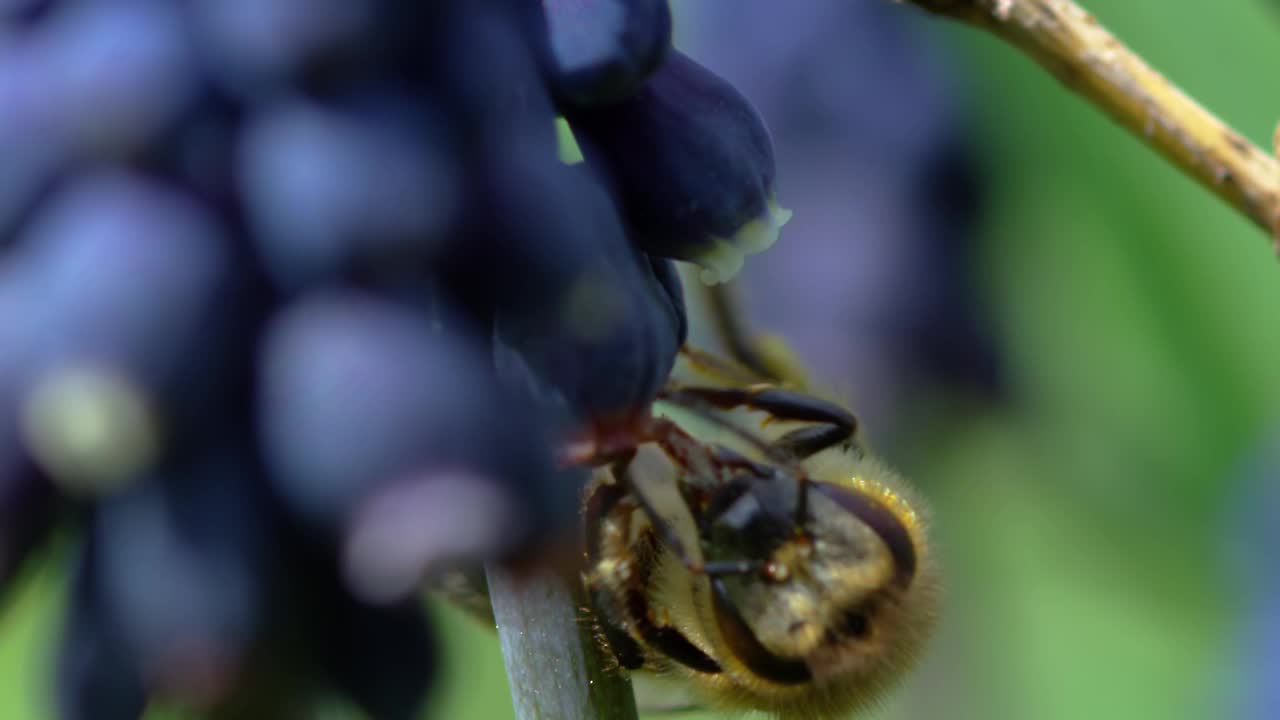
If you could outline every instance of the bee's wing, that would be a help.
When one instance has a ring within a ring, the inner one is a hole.
[[[692,695],[687,684],[659,677],[643,672],[632,673],[632,682],[637,708],[643,716],[659,716],[667,720],[678,720],[679,715],[686,712],[705,709],[706,705]]]

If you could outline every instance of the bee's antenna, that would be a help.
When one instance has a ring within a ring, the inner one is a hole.
[[[807,474],[801,473],[797,475],[797,495],[796,512],[794,520],[795,528],[798,536],[807,536],[808,530],[807,526],[808,514],[808,501],[809,491],[811,483]]]
[[[659,398],[672,403],[744,441],[762,453],[766,459],[784,468],[797,480],[797,496],[795,516],[795,526],[798,533],[802,535],[807,532],[808,502],[810,479],[793,454],[778,446],[767,442],[712,410],[713,406],[697,394],[677,389],[668,389],[659,393]]]
[[[800,467],[800,459],[853,437],[857,427],[856,417],[839,405],[783,388],[764,384],[740,388],[678,387],[666,390],[660,397],[671,399],[724,428],[761,450],[766,458],[789,469],[797,481],[797,494],[795,528],[802,536],[807,530],[810,480]],[[812,428],[803,428],[783,436],[777,443],[766,443],[718,415],[707,410],[707,406],[725,409],[742,406],[764,411],[782,419],[823,424],[816,431]]]

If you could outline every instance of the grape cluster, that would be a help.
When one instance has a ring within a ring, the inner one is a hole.
[[[772,149],[758,114],[731,86],[671,48],[671,16],[665,0],[20,0],[0,3],[0,488],[0,594],[58,526],[74,537],[70,607],[57,669],[59,713],[65,718],[135,718],[156,698],[220,717],[294,717],[318,697],[341,696],[377,718],[411,718],[427,689],[435,654],[416,596],[424,578],[447,562],[518,559],[573,518],[582,472],[557,468],[554,449],[565,432],[644,407],[664,380],[687,328],[674,257],[700,263],[707,281],[721,281],[776,237],[787,214],[774,201]],[[589,162],[570,166],[559,160],[555,120],[566,117]]]

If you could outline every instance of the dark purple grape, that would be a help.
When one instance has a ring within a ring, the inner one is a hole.
[[[542,4],[545,12],[551,53],[550,85],[559,99],[577,106],[587,106],[618,101],[630,95],[666,57],[671,48],[672,18],[667,0],[544,0]]]
[[[219,92],[207,91],[194,103],[180,119],[140,157],[136,165],[152,176],[164,179],[183,191],[191,194],[237,231],[236,245],[239,252],[244,252],[243,211],[238,180],[237,149],[241,142],[247,110]]]
[[[58,717],[62,720],[139,720],[147,703],[141,675],[122,635],[104,605],[98,581],[96,547],[90,545],[83,549],[74,572],[70,605],[57,660]]]
[[[493,3],[484,10],[460,11],[451,36],[440,43],[439,56],[472,68],[465,76],[455,73],[440,82],[457,118],[471,121],[458,132],[468,142],[467,226],[450,248],[444,283],[465,308],[492,314],[501,354],[507,348],[516,352],[502,356],[503,374],[543,386],[540,396],[553,397],[574,416],[625,412],[647,404],[670,368],[677,345],[682,307],[656,282],[646,260],[630,244],[611,198],[582,168],[567,168],[558,161],[553,130],[554,114],[550,96],[531,64],[537,55],[537,44],[521,38],[522,16],[513,9],[501,14]],[[481,96],[477,90],[488,85],[499,89]]]
[[[6,348],[0,355],[0,603],[9,581],[18,571],[29,552],[44,536],[49,528],[53,513],[53,489],[36,473],[22,442],[19,427],[20,397],[25,361],[22,350],[26,345],[25,329],[20,306],[14,300],[13,286],[5,281],[12,278],[0,268],[0,348]]]
[[[190,199],[145,177],[119,172],[87,175],[53,198],[23,236],[12,260],[29,289],[27,311],[42,330],[29,351],[43,366],[101,363],[150,384],[161,385],[181,375],[193,352],[208,350],[207,328],[199,324],[217,311],[232,268],[226,242],[215,220]]]
[[[412,720],[420,716],[420,707],[431,684],[436,665],[436,644],[428,626],[421,602],[414,596],[390,608],[374,607],[349,599],[341,604],[327,641],[328,651],[327,663],[335,685],[349,696],[374,720]]]
[[[651,261],[628,241],[611,198],[584,167],[568,167],[542,156],[541,148],[508,144],[476,166],[485,183],[473,196],[482,199],[486,221],[473,242],[458,251],[468,256],[466,271],[452,274],[453,281],[484,288],[494,304],[494,321],[498,342],[517,352],[504,367],[520,372],[521,363],[575,415],[602,415],[624,413],[647,404],[663,382],[683,337],[683,302],[656,276]]]
[[[95,549],[94,577],[103,611],[109,615],[150,690],[189,703],[209,705],[228,697],[263,625],[272,566],[268,508],[259,471],[244,450],[220,446],[195,457],[169,461],[125,491],[98,502],[93,512],[88,541]]]
[[[11,40],[0,55],[0,94],[6,150],[59,142],[60,150],[78,153],[120,153],[139,147],[172,120],[192,98],[198,86],[193,56],[184,38],[179,11],[160,0],[126,0],[112,3],[66,3],[51,12],[47,20]]]
[[[432,112],[394,94],[362,99],[355,107],[335,107],[300,101],[286,102],[264,111],[248,128],[240,153],[241,186],[252,229],[266,265],[279,284],[290,289],[349,276],[353,271],[388,274],[426,266],[439,252],[459,203],[459,189]]]
[[[540,44],[545,42],[545,30],[540,38],[532,29],[537,20],[534,3],[499,0],[478,0],[464,3],[417,3],[425,17],[409,27],[421,28],[425,37],[415,38],[414,46],[417,62],[424,64],[431,86],[452,118],[456,135],[469,144],[503,141],[519,142],[530,137],[542,138],[549,156],[554,157],[554,107],[540,70]]]
[[[13,458],[10,447],[0,448],[0,603],[2,603],[9,583],[21,571],[28,556],[48,535],[53,523],[55,506],[53,488],[36,475],[33,468],[22,460]],[[9,445],[3,439],[0,444]]]
[[[55,506],[54,489],[35,471],[22,448],[12,418],[15,410],[6,397],[4,388],[0,388],[0,410],[11,417],[0,417],[0,603],[2,603],[8,583],[21,569],[28,556],[47,536],[53,523]]]
[[[741,268],[744,256],[770,247],[791,213],[778,207],[774,195],[774,158],[769,134],[756,110],[734,87],[680,52],[674,52],[637,92],[617,104],[573,111],[567,115],[588,160],[612,180],[635,244],[651,254],[696,262],[703,266],[704,282],[724,282]]]
[[[0,0],[0,33],[3,33],[3,24],[8,23],[17,25],[38,19],[49,10],[56,0]]]
[[[550,479],[550,445],[544,429],[538,429],[533,409],[500,391],[487,360],[461,336],[433,329],[431,313],[357,293],[331,293],[310,298],[287,310],[271,328],[261,357],[262,393],[258,409],[262,435],[275,486],[291,510],[317,528],[335,528],[347,521],[361,502],[389,484],[438,474],[462,473],[494,483],[537,508],[553,485]],[[513,522],[503,529],[513,542],[532,529]]]
[[[557,470],[552,459],[564,434],[589,418],[643,412],[659,389],[689,328],[672,262],[649,255],[619,212],[629,189],[556,158],[556,105],[620,100],[660,63],[671,41],[666,2],[554,3],[552,24],[535,0],[412,2],[405,0],[121,0],[112,3],[13,1],[0,5],[0,323],[0,590],[54,523],[65,519],[81,557],[58,668],[62,717],[135,718],[155,702],[220,717],[295,717],[336,690],[376,719],[414,718],[431,682],[437,654],[417,598],[424,579],[453,564],[537,559],[549,536],[572,530],[586,469]]]
[[[225,86],[240,94],[255,98],[288,89],[289,84],[346,62],[357,62],[373,42],[380,2],[373,0],[192,0],[187,4],[191,25],[205,55],[205,61]]]
[[[575,415],[622,411],[646,404],[656,389],[652,375],[664,375],[673,359],[675,314],[668,296],[655,286],[645,260],[637,256],[624,233],[611,200],[594,179],[557,161],[553,103],[537,67],[540,46],[525,6],[514,2],[480,2],[471,4],[443,4],[437,7],[437,32],[447,29],[430,48],[441,98],[451,113],[467,171],[464,220],[448,249],[440,277],[445,288],[478,326],[494,323],[500,345],[525,355],[503,367],[544,390],[539,396],[555,397]]]
[[[548,387],[568,410],[589,417],[621,416],[643,407],[661,388],[685,333],[684,309],[680,297],[670,295],[647,256],[628,248],[627,253],[607,260],[602,259],[583,269],[575,284],[559,296],[560,303],[551,306],[528,304],[499,305],[495,315],[496,338],[504,355],[503,371],[519,376],[527,371]]]
[[[344,529],[342,540],[342,568],[348,591],[365,603],[387,605],[415,595],[426,576],[445,568],[473,563],[480,559],[526,554],[512,545],[512,525],[527,525],[528,506],[521,507],[519,497],[479,472],[460,468],[421,473],[407,480],[394,481],[374,489],[367,498],[362,499]],[[563,488],[578,487],[581,481],[569,472],[561,478]]]
[[[683,286],[674,262],[668,259],[649,257],[649,262],[652,268],[655,280],[662,289],[665,302],[669,303],[670,310],[676,322],[676,338],[678,346],[685,344],[688,334],[688,320],[684,300]]]
[[[539,44],[528,36],[528,18],[512,3],[477,3],[473,5],[449,4],[449,33],[432,49],[442,69],[468,68],[467,73],[450,72],[437,80],[441,95],[455,119],[467,169],[465,219],[447,252],[441,275],[442,283],[477,325],[494,324],[503,376],[529,386],[541,386],[535,393],[577,417],[630,412],[649,403],[668,371],[680,341],[683,306],[656,280],[647,257],[635,249],[626,234],[612,199],[583,168],[567,168],[557,159],[552,101],[535,68]]]
[[[130,0],[112,3],[62,3],[39,23],[0,42],[0,156],[6,159],[0,166],[0,247],[18,217],[66,166],[81,160],[120,156],[135,152],[173,122],[193,98],[199,87],[194,62],[183,34],[177,9],[157,0]]]
[[[161,451],[162,435],[176,436],[180,428],[197,422],[225,397],[223,359],[239,309],[238,280],[227,241],[214,218],[189,198],[153,180],[122,172],[89,173],[52,198],[25,231],[12,255],[11,274],[22,304],[16,312],[27,324],[25,349],[29,360],[20,392],[29,444],[44,467],[58,479],[78,483],[139,471]],[[101,418],[100,428],[111,431],[92,443],[67,435],[72,418]]]
[[[20,570],[29,553],[44,539],[52,524],[55,504],[53,488],[38,474],[23,443],[20,430],[21,392],[29,361],[24,350],[28,345],[28,332],[32,329],[25,316],[21,287],[14,282],[14,274],[0,264],[0,347],[5,349],[0,355],[0,604],[10,581]]]

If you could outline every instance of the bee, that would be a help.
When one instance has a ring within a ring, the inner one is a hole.
[[[621,667],[686,681],[694,697],[715,708],[764,710],[781,719],[842,718],[882,696],[908,669],[934,627],[938,603],[938,575],[927,537],[927,518],[923,503],[905,481],[863,447],[854,415],[840,405],[766,379],[727,360],[687,348],[650,412],[623,422],[597,423],[565,451],[567,460],[598,466],[584,494],[585,583],[601,638]]]

